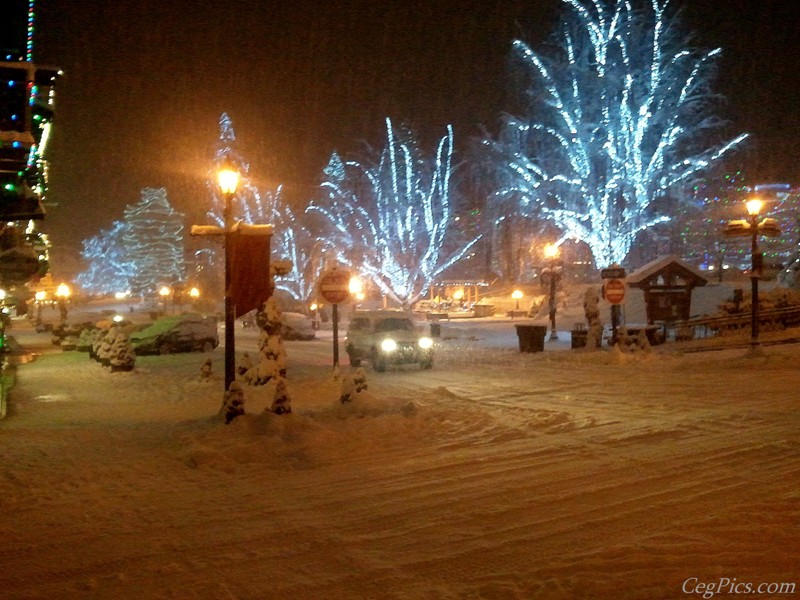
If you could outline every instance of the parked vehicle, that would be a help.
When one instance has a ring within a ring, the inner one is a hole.
[[[384,310],[380,311],[356,311],[351,315],[346,337],[346,349],[352,366],[358,366],[366,359],[375,371],[382,372],[390,365],[416,364],[425,369],[430,369],[433,365],[433,340],[416,327],[413,321],[406,312]]]
[[[159,318],[150,325],[141,330],[131,334],[130,339],[134,350],[137,355],[150,354],[167,354],[175,352],[190,352],[195,351],[210,352],[219,345],[219,340],[216,320],[212,317],[203,317],[197,314],[184,314]]]
[[[316,335],[313,319],[305,314],[294,312],[281,312],[281,337],[285,340],[291,341],[294,340],[307,341],[315,339]],[[243,316],[241,322],[244,329],[257,327],[255,315],[255,311],[251,311]]]

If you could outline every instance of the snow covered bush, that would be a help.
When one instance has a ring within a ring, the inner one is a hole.
[[[120,331],[116,336],[111,347],[109,361],[112,372],[125,371],[129,371],[133,370],[136,360],[136,356],[128,335],[125,331]]]
[[[244,376],[245,380],[252,385],[265,385],[273,378],[279,376],[284,377],[286,373],[286,353],[281,336],[281,313],[273,296],[263,304],[261,309],[256,314],[256,322],[261,330],[259,341],[259,359],[256,365],[249,369]]]
[[[234,381],[230,385],[229,390],[225,392],[223,403],[219,413],[221,417],[225,418],[225,423],[228,424],[237,417],[245,414],[245,403],[244,390],[242,386],[239,382]]]
[[[286,379],[282,376],[278,375],[276,382],[276,386],[272,403],[270,409],[271,412],[278,415],[291,413],[291,399],[288,393]]]

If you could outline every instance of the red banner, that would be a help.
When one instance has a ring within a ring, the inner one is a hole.
[[[234,318],[237,318],[254,309],[258,309],[272,295],[272,285],[270,273],[270,235],[249,235],[234,231],[230,238],[231,297],[234,309]]]

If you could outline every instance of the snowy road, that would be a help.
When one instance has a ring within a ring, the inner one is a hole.
[[[211,353],[218,371],[211,385],[197,381],[202,354],[139,358],[135,373],[110,374],[81,354],[52,352],[21,368],[11,416],[0,424],[3,563],[0,580],[4,598],[316,598],[435,599],[682,598],[699,583],[731,579],[754,584],[796,582],[800,560],[800,507],[799,346],[772,347],[764,358],[745,358],[741,350],[681,355],[557,352],[527,355],[483,339],[458,338],[439,347],[435,370],[369,373],[370,392],[346,407],[337,403],[339,384],[331,379],[329,340],[287,343],[294,414],[288,418],[260,414],[269,401],[269,388],[247,389],[248,415],[225,427],[212,418],[221,402],[222,349]],[[238,351],[256,341],[241,334]]]

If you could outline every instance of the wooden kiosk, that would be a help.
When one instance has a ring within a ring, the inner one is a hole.
[[[674,256],[668,256],[654,260],[628,275],[626,283],[632,288],[643,289],[648,326],[658,322],[669,323],[690,318],[691,297],[693,288],[706,285],[708,281],[699,271]]]

